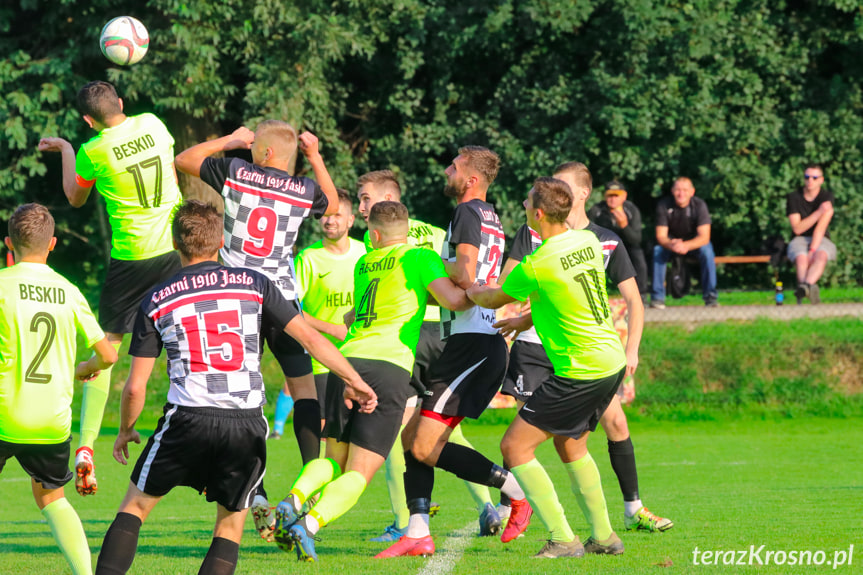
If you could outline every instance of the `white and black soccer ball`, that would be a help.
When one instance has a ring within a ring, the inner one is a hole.
[[[128,66],[136,63],[142,59],[147,52],[149,45],[149,35],[145,26],[136,18],[129,16],[120,16],[111,20],[103,27],[100,37],[100,47],[104,56],[113,63],[123,66]]]

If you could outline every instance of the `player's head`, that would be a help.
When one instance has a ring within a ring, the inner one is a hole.
[[[123,104],[112,84],[102,81],[93,81],[82,87],[77,94],[77,106],[88,125],[95,128],[96,124],[105,125],[114,117],[123,113]]]
[[[408,224],[408,212],[406,207],[399,202],[391,201],[382,201],[375,204],[371,209],[368,221],[370,238],[373,247],[377,248],[394,243],[403,243],[407,242]]]
[[[690,178],[686,177],[678,177],[673,184],[671,191],[677,205],[682,208],[687,207],[695,193],[695,188]]]
[[[478,146],[465,146],[459,149],[459,154],[446,169],[447,183],[444,190],[445,195],[456,198],[464,196],[470,189],[474,188],[481,192],[486,192],[497,176],[500,165],[500,158],[496,153],[486,148]]]
[[[554,178],[564,181],[568,184],[573,195],[573,199],[575,203],[586,201],[592,190],[592,177],[590,172],[586,165],[580,162],[567,162],[558,166],[553,173]]]
[[[378,202],[383,201],[390,201],[399,202],[401,197],[401,188],[394,172],[390,170],[380,170],[367,173],[361,176],[357,182],[357,192],[359,200],[359,205],[358,210],[365,220],[368,221],[371,208]]]
[[[345,189],[337,189],[339,201],[339,209],[337,213],[327,216],[321,217],[321,224],[324,235],[328,240],[337,241],[341,239],[347,235],[349,229],[353,226],[354,220],[352,201],[350,194]]]
[[[15,254],[16,261],[20,261],[24,258],[32,258],[44,260],[57,243],[54,235],[55,223],[53,217],[45,206],[35,203],[28,203],[18,207],[10,218],[8,226],[8,235],[5,239],[6,246]]]
[[[214,206],[205,203],[197,200],[189,200],[175,210],[172,222],[172,234],[174,246],[185,260],[199,260],[216,259],[219,249],[224,245],[223,232],[223,218]]]
[[[548,177],[540,177],[535,180],[525,203],[526,214],[529,226],[536,231],[539,231],[539,220],[544,220],[553,224],[564,224],[570,212],[573,202],[573,196],[569,184],[559,179]]]
[[[298,139],[296,130],[288,123],[277,120],[266,120],[257,125],[255,132],[255,139],[251,147],[252,159],[255,164],[262,165],[282,166],[288,163],[296,152]]]

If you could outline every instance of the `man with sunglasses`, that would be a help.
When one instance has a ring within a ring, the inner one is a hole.
[[[821,303],[817,282],[823,274],[828,260],[836,260],[836,248],[829,238],[828,226],[832,218],[834,197],[832,192],[822,188],[824,178],[822,166],[816,164],[810,164],[804,170],[804,186],[798,189],[787,196],[786,211],[794,236],[788,247],[787,256],[795,265],[798,283],[795,293],[799,305],[808,297],[813,304]]]

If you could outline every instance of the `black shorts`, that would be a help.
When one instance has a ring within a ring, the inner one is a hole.
[[[140,260],[120,260],[111,258],[99,301],[99,322],[102,329],[108,333],[124,334],[132,331],[139,306],[152,288],[177,273],[182,267],[178,252],[172,251],[152,258]]]
[[[541,384],[518,413],[527,423],[551,434],[570,437],[577,439],[586,431],[594,431],[600,419],[621,383],[626,369],[622,368],[619,372],[610,376],[593,380],[579,380],[560,377],[553,375]]]
[[[0,473],[9,458],[15,457],[25,472],[46,489],[56,489],[62,487],[72,479],[73,475],[69,468],[71,436],[65,442],[54,444],[19,444],[0,441]]]
[[[542,345],[537,343],[515,340],[510,349],[510,357],[505,379],[501,390],[503,394],[510,395],[523,402],[527,401],[541,384],[553,374],[553,367]]]
[[[431,365],[440,357],[446,343],[440,339],[440,323],[427,321],[422,323],[421,329],[415,356],[415,362],[411,379],[411,384],[418,395],[422,395],[425,391]]]
[[[453,334],[448,338],[443,353],[430,369],[428,387],[422,400],[422,409],[446,416],[478,418],[488,406],[491,400],[500,388],[507,369],[507,345],[501,334]]]
[[[326,418],[326,395],[327,383],[330,373],[326,372],[321,374],[314,374],[314,380],[317,394],[317,398],[320,405],[321,420]]]
[[[277,326],[265,321],[262,327],[262,331],[269,348],[279,363],[285,376],[292,378],[304,376],[312,373],[312,367],[311,358],[302,345],[284,331],[284,326]],[[301,309],[296,300],[290,302],[297,310]]]
[[[377,395],[378,405],[371,414],[360,413],[356,404],[351,410],[346,407],[343,397],[345,385],[343,380],[331,372],[327,385],[325,437],[335,439],[340,442],[353,444],[373,452],[385,458],[389,455],[400,429],[407,399],[414,395],[410,382],[410,374],[407,370],[386,361],[348,357],[348,361]]]
[[[228,409],[205,407],[186,407],[167,404],[155,430],[137,461],[130,480],[143,492],[152,496],[163,496],[176,486],[189,486],[201,492],[206,491],[207,501],[215,501],[230,511],[237,511],[248,508],[265,473],[266,459],[266,441],[269,429],[261,408],[251,409]]]

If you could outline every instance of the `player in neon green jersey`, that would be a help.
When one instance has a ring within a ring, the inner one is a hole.
[[[574,199],[569,184],[553,178],[538,178],[529,193],[525,205],[528,224],[542,236],[543,244],[512,270],[502,286],[488,285],[469,288],[468,295],[477,305],[494,308],[530,297],[535,328],[555,370],[529,398],[504,436],[501,447],[505,461],[522,486],[531,505],[550,532],[550,540],[536,557],[581,557],[584,553],[621,554],[625,548],[611,527],[597,467],[587,450],[587,437],[596,425],[615,393],[626,371],[627,358],[610,318],[606,289],[602,247],[594,234],[586,230],[571,230],[565,225]],[[591,527],[592,535],[583,546],[569,527],[551,481],[535,455],[536,447],[552,437],[561,460],[569,472],[572,489]]]
[[[82,207],[87,201],[94,185],[105,200],[112,231],[111,257],[99,304],[99,323],[113,346],[119,348],[124,334],[132,332],[137,307],[152,286],[173,275],[180,267],[179,257],[173,250],[170,234],[170,215],[181,199],[173,163],[173,139],[163,123],[154,115],[147,113],[136,116],[125,116],[122,102],[112,84],[96,80],[83,86],[77,96],[77,104],[85,122],[99,133],[81,146],[76,155],[71,144],[62,138],[42,138],[37,146],[40,151],[61,152],[64,192],[72,207]],[[99,431],[97,427],[82,430],[79,448],[76,452],[77,483],[84,481],[95,489],[96,483],[91,449]],[[85,391],[83,402],[91,413],[104,409],[112,371],[106,368],[99,376],[101,384]]]
[[[342,400],[344,384],[332,373],[327,385],[326,410],[327,457],[312,461],[306,465],[286,498],[276,509],[277,523],[276,540],[285,551],[296,544],[299,560],[315,561],[314,534],[350,509],[356,502],[390,451],[398,434],[405,403],[412,392],[409,381],[428,294],[449,309],[467,309],[470,305],[462,291],[448,279],[440,257],[429,250],[415,248],[406,244],[408,228],[407,210],[401,203],[385,201],[374,206],[368,216],[374,250],[362,256],[354,269],[355,319],[340,350],[377,394],[378,406],[372,414],[364,414],[347,407]],[[319,491],[320,498],[306,515],[299,519],[298,512],[311,495]]]
[[[15,457],[31,478],[33,496],[74,574],[91,574],[91,555],[80,519],[65,497],[63,487],[72,477],[69,467],[71,435],[71,405],[75,378],[85,380],[84,389],[96,384],[91,375],[112,365],[117,360],[117,354],[104,335],[81,292],[46,264],[48,255],[56,243],[53,218],[45,207],[37,204],[27,204],[18,208],[10,219],[6,246],[14,253],[16,264],[0,271],[0,472],[8,458]],[[76,338],[79,334],[95,352],[93,357],[75,367]],[[81,421],[99,428],[101,421],[101,409],[95,414],[86,410]]]
[[[399,436],[386,460],[387,486],[394,518],[394,523],[386,527],[383,534],[371,540],[377,542],[395,542],[406,532],[409,515],[404,489],[404,450]],[[439,358],[445,345],[440,336],[440,308],[430,304],[426,310],[416,351],[416,359],[411,380],[412,385],[418,394],[422,395],[431,363]],[[400,201],[402,190],[395,174],[389,170],[380,170],[367,173],[360,177],[357,183],[360,213],[367,222],[371,208],[379,201]],[[500,528],[501,521],[492,504],[488,486],[465,481],[465,485],[474,500],[479,511],[480,535],[490,535]],[[418,220],[409,219],[408,244],[429,249],[440,255],[446,233],[443,229]],[[460,425],[453,429],[450,439],[453,443],[473,448],[472,444],[465,438]],[[403,419],[403,427],[415,412],[416,398],[410,398]],[[364,239],[367,251],[372,249],[369,232]]]
[[[340,206],[336,214],[322,217],[321,222],[324,238],[300,252],[296,261],[296,269],[304,315],[307,321],[338,347],[348,334],[343,318],[354,306],[353,296],[354,266],[361,256],[366,253],[363,243],[349,237],[348,232],[354,222],[352,199],[346,190],[338,190]],[[321,413],[322,425],[325,415],[323,407],[329,370],[314,359],[312,364],[319,401],[322,407]]]

